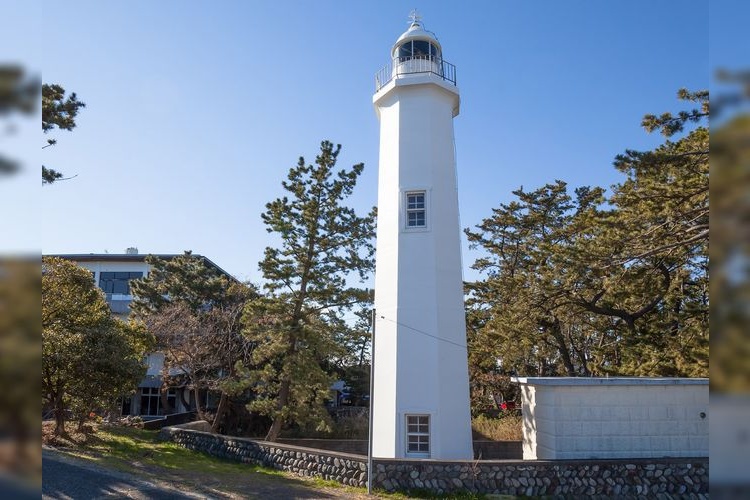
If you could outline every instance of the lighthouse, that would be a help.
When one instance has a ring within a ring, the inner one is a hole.
[[[375,286],[375,318],[372,435],[372,456],[384,458],[473,459],[464,306],[453,119],[459,112],[459,93],[456,83],[455,67],[443,59],[442,47],[435,35],[425,29],[417,13],[412,13],[410,25],[391,48],[391,62],[376,75],[376,91],[372,99],[380,124],[377,244]]]

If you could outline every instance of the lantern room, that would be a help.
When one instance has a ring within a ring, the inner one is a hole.
[[[376,74],[376,90],[378,90],[393,79],[418,75],[430,74],[438,76],[442,80],[447,81],[455,85],[455,66],[443,60],[441,45],[434,33],[425,29],[420,17],[413,11],[409,28],[398,38],[391,50],[391,61]]]
[[[407,31],[401,35],[395,44],[392,51],[392,57],[400,62],[416,59],[435,61],[440,61],[441,57],[441,50],[440,45],[433,33],[426,31],[420,21],[414,20]]]

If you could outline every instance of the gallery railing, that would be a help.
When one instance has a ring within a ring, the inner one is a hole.
[[[410,57],[393,59],[390,63],[377,72],[375,77],[376,83],[376,92],[393,79],[401,75],[425,73],[431,73],[440,77],[444,80],[456,85],[456,70],[454,65],[441,59],[428,56],[414,56]]]

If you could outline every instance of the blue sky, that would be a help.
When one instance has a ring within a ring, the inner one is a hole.
[[[363,212],[376,203],[379,130],[372,104],[375,72],[388,62],[391,45],[408,26],[407,15],[415,6],[442,44],[445,59],[455,65],[463,107],[455,122],[461,220],[464,227],[476,225],[521,185],[529,190],[560,178],[572,185],[610,185],[622,179],[611,165],[615,155],[626,148],[649,149],[663,141],[658,135],[648,135],[638,126],[644,113],[681,109],[675,95],[679,87],[707,88],[709,73],[707,2],[595,1],[484,2],[426,1],[343,2],[261,1],[138,1],[42,2],[41,28],[46,43],[23,54],[30,68],[79,95],[86,104],[74,133],[53,133],[59,145],[40,151],[30,164],[45,163],[77,178],[57,185],[33,189],[41,203],[5,230],[21,248],[41,248],[44,253],[121,252],[134,245],[144,253],[177,253],[187,249],[203,254],[239,278],[261,281],[257,266],[265,246],[275,243],[259,219],[265,203],[282,194],[281,182],[300,155],[312,162],[323,138],[343,145],[339,165],[366,164],[352,203]],[[3,184],[7,199],[24,196],[24,175]],[[465,278],[475,277],[468,268],[477,255],[464,249]],[[42,231],[28,231],[31,218],[42,222]],[[34,143],[46,140],[36,132]]]

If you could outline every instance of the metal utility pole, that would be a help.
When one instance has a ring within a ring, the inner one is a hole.
[[[374,378],[374,364],[375,336],[376,310],[373,308],[371,320],[372,325],[371,330],[371,359],[370,382],[369,407],[369,413],[368,418],[369,424],[368,445],[367,468],[367,493],[368,495],[372,494],[373,465],[372,458],[373,432],[373,400]]]

